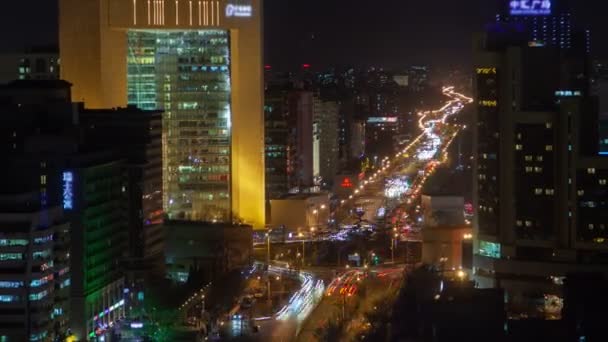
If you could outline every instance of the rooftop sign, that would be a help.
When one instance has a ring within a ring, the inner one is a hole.
[[[509,5],[510,15],[515,16],[542,16],[551,15],[552,11],[552,0],[510,0]]]

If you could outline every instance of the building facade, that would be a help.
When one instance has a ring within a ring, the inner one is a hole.
[[[290,177],[289,166],[289,158],[293,146],[290,145],[290,137],[296,130],[291,126],[292,120],[289,109],[289,91],[282,88],[268,88],[265,93],[265,143],[266,191],[266,196],[267,200],[277,198],[285,194],[289,191],[289,181]]]
[[[597,100],[589,96],[589,75],[579,68],[585,62],[571,59],[572,55],[557,53],[555,49],[529,46],[517,28],[503,25],[502,29],[491,30],[475,41],[475,90],[476,96],[474,142],[474,206],[476,211],[474,223],[474,266],[476,281],[483,287],[502,287],[507,291],[510,315],[552,315],[555,311],[553,298],[562,298],[561,281],[569,271],[606,271],[606,265],[602,257],[607,249],[606,214],[606,160],[599,157],[597,151]],[[572,71],[584,77],[572,78]]]
[[[4,187],[0,199],[0,222],[3,227],[0,233],[0,318],[2,322],[0,329],[0,338],[10,341],[44,341],[65,338],[69,327],[70,308],[69,303],[69,295],[71,280],[69,260],[69,242],[65,237],[69,236],[70,224],[65,220],[61,207],[49,206],[45,198],[47,175],[41,169],[41,175],[35,178],[41,181],[37,188],[25,193],[10,193]]]
[[[113,151],[114,155],[124,159],[124,171],[126,176],[128,208],[127,208],[129,243],[127,268],[142,275],[137,278],[152,274],[162,275],[164,241],[162,194],[162,113],[153,111],[144,111],[132,107],[109,110],[89,110],[79,109],[79,118],[86,144],[92,149]]]
[[[44,267],[51,275],[43,274],[48,282],[54,279],[55,285],[50,301],[56,305],[67,301],[66,309],[59,307],[48,307],[56,323],[40,320],[41,324],[51,324],[56,330],[45,333],[51,337],[69,330],[79,339],[107,338],[112,324],[125,316],[124,290],[127,286],[125,272],[134,269],[149,276],[164,266],[162,220],[161,114],[134,108],[85,110],[83,104],[72,104],[70,97],[70,84],[63,81],[24,81],[15,82],[0,88],[3,115],[0,133],[1,145],[7,167],[2,170],[2,191],[13,194],[15,213],[8,209],[0,212],[14,218],[31,209],[31,220],[49,220],[48,225],[35,221],[31,229],[34,239],[33,245],[37,244],[38,231],[50,230],[53,240],[42,244],[52,246],[52,256],[45,252],[39,259],[53,261]],[[38,277],[40,272],[33,265],[32,277]],[[61,222],[67,222],[70,230],[62,228]],[[63,317],[69,317],[69,325],[63,323]]]
[[[59,54],[56,47],[37,47],[18,52],[0,53],[0,84],[8,83],[15,80],[54,80],[59,79],[60,69],[60,63]]]
[[[203,223],[187,221],[166,221],[169,233],[167,241],[167,273],[170,278],[179,284],[189,281],[193,283],[206,283],[220,279],[227,273],[236,269],[248,267],[252,263],[253,243],[252,238],[253,234],[251,226],[243,225],[228,225],[220,223]]]
[[[258,0],[152,1],[99,0],[84,3],[77,0],[60,0],[60,47],[62,62],[61,77],[74,84],[73,99],[82,101],[92,108],[124,107],[128,103],[144,109],[163,109],[163,192],[165,213],[171,219],[196,220],[241,221],[262,229],[265,223],[263,82],[262,75],[262,2]]]
[[[286,195],[281,198],[271,200],[271,223],[272,227],[278,227],[282,226],[290,231],[305,232],[318,230],[326,227],[330,216],[330,195],[322,192],[314,194],[294,194]]]
[[[313,100],[313,116],[314,120],[313,127],[313,159],[314,177],[318,180],[316,183],[320,184],[333,182],[334,176],[337,174],[339,165],[339,149],[338,145],[339,135],[339,106],[337,102],[325,100],[316,95]]]

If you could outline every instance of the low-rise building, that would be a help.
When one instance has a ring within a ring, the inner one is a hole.
[[[319,229],[326,227],[330,216],[330,197],[328,193],[314,193],[312,194],[290,194],[278,199],[271,200],[271,226],[276,227],[283,226],[290,231],[307,231],[312,228]]]
[[[253,243],[252,226],[246,225],[233,225],[221,223],[217,223],[182,221],[168,221],[164,224],[167,232],[166,251],[166,265],[168,277],[177,282],[186,282],[191,277],[207,282],[218,278],[230,271],[250,265],[252,261]]]

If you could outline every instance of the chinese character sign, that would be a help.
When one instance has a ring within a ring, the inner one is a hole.
[[[552,11],[552,0],[511,0],[509,4],[510,10],[510,15],[528,15],[532,16],[539,15],[550,15]]]
[[[253,13],[253,7],[250,5],[243,5],[228,4],[226,7],[225,13],[226,17],[230,18],[231,17],[252,17]]]
[[[69,210],[73,209],[73,173],[68,171],[64,172],[63,173],[63,209],[65,209]]]

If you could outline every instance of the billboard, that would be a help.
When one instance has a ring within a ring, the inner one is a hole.
[[[552,14],[552,0],[509,0],[509,12],[511,16],[544,16]]]
[[[398,122],[398,118],[396,117],[369,117],[367,121],[369,123],[396,123]]]

